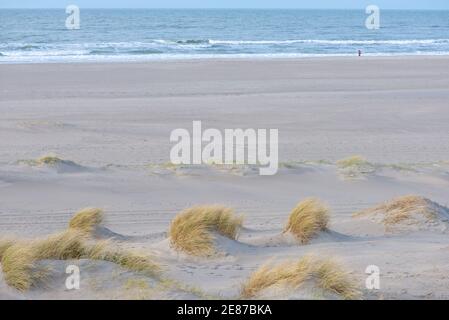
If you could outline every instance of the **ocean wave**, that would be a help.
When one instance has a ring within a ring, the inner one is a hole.
[[[388,45],[392,46],[399,45],[449,45],[449,39],[414,39],[392,40],[355,40],[357,39],[343,40],[301,39],[295,40],[223,40],[201,39],[173,40],[156,39],[145,42],[134,41],[126,42],[112,42],[90,43],[49,43],[43,44],[39,43],[1,43],[0,48],[2,52],[7,51],[32,51],[59,50],[87,50],[96,53],[102,50],[110,52],[117,50],[123,51],[130,50],[151,50],[160,51],[165,48],[174,48],[186,46],[188,48],[201,48],[217,46],[254,46],[289,45],[300,44],[331,45],[335,46],[344,45]]]
[[[27,51],[11,51],[3,52],[3,57],[31,57],[29,58],[36,57],[55,57],[76,56],[80,56],[88,54],[89,53],[85,51],[63,50],[50,50],[46,49],[48,50],[31,51],[33,52]]]
[[[30,51],[33,50],[39,49],[42,47],[38,45],[26,44],[28,45],[23,45],[16,48],[16,50]]]
[[[210,44],[210,40],[203,40],[199,39],[195,40],[196,39],[191,39],[189,40],[179,40],[175,42],[178,44],[185,44],[189,45],[196,44]],[[167,43],[169,43],[168,41]]]
[[[209,40],[209,44],[236,45],[274,45],[297,44],[307,44],[340,45],[373,45],[377,44],[382,45],[413,45],[426,44],[449,44],[449,39],[428,39],[394,40],[330,40],[308,39],[304,39],[302,40]]]
[[[0,46],[0,48],[8,50],[24,51],[28,51],[37,50],[41,49],[43,47],[41,45],[35,44],[12,43],[1,43]]]
[[[145,42],[123,42],[100,44],[96,45],[103,45],[121,47],[146,46],[155,44],[164,45],[282,45],[301,44],[336,45],[421,45],[444,44],[449,44],[449,39],[397,39],[389,40],[385,39],[367,40],[350,39],[344,40],[322,39],[304,39],[282,40],[225,40],[203,39],[188,39],[178,40],[156,39]]]
[[[220,45],[281,45],[304,44],[339,45],[417,45],[449,44],[449,39],[390,39],[392,40],[384,39],[369,40],[349,39],[345,40],[323,39],[303,39],[281,40],[226,40],[204,39],[190,39],[176,40],[157,39],[147,42],[119,43],[112,44],[110,45],[125,46],[128,44],[136,46],[137,45],[142,46],[154,44],[171,45]]]
[[[109,48],[111,49],[94,49],[89,51],[88,54],[91,55],[105,55],[122,54],[137,55],[158,54],[163,54],[164,52],[160,50],[150,49],[135,49],[129,50],[122,52],[116,52],[118,51],[113,48]]]
[[[321,58],[344,57],[355,57],[355,54],[343,53],[314,53],[310,54],[304,53],[275,53],[253,54],[244,53],[218,54],[153,54],[131,55],[127,54],[115,55],[52,55],[46,56],[42,55],[36,56],[6,56],[0,57],[0,63],[39,63],[43,62],[48,63],[56,62],[60,63],[71,62],[109,62],[146,61],[177,60],[191,60],[214,59],[279,59],[290,58],[294,59],[309,58]],[[368,57],[383,57],[406,56],[449,56],[449,51],[439,51],[427,52],[413,51],[415,52],[397,53],[390,53],[386,52],[370,53],[364,55]]]
[[[185,39],[179,40],[153,39],[148,41],[110,42],[88,42],[82,43],[58,42],[41,44],[35,43],[0,43],[0,62],[11,61],[36,61],[57,59],[94,60],[110,59],[115,56],[119,59],[144,59],[148,58],[177,59],[189,58],[226,57],[308,57],[331,56],[353,56],[357,49],[362,49],[365,55],[419,55],[423,54],[436,55],[446,55],[449,50],[449,39],[369,40],[321,40],[317,39],[291,40],[237,40]]]

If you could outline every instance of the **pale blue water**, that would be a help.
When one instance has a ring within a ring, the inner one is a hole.
[[[0,63],[68,61],[123,61],[134,60],[223,57],[290,57],[355,55],[359,48],[365,55],[398,55],[449,54],[449,11],[381,11],[381,30],[368,30],[365,26],[366,15],[364,11],[322,10],[179,10],[81,9],[81,30],[67,30],[64,25],[67,15],[63,9],[15,10],[0,10]]]

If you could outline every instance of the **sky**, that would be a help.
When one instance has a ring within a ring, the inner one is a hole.
[[[0,8],[65,8],[68,4],[73,4],[77,5],[81,8],[286,8],[347,9],[361,9],[371,4],[379,6],[382,9],[410,9],[449,10],[449,0],[343,0],[69,0],[0,0]]]

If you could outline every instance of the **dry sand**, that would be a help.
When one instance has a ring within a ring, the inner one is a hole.
[[[374,222],[352,218],[353,213],[397,196],[415,193],[447,206],[449,202],[449,57],[365,58],[287,60],[214,60],[113,64],[54,64],[0,65],[0,235],[11,234],[22,237],[43,236],[64,229],[73,212],[87,206],[102,207],[106,213],[106,227],[124,236],[122,245],[147,250],[156,256],[167,278],[174,279],[179,285],[153,289],[152,280],[123,270],[112,264],[86,261],[46,261],[55,269],[47,287],[38,287],[22,294],[8,287],[0,277],[0,298],[173,298],[238,297],[240,285],[252,271],[267,260],[297,259],[307,253],[336,257],[357,280],[365,299],[449,299],[449,237],[444,220],[439,227],[391,234]],[[169,162],[170,132],[178,127],[191,130],[192,120],[201,120],[204,128],[279,128],[281,167],[277,175],[262,177],[251,167],[224,169],[207,166],[169,168],[162,164]],[[219,241],[223,256],[206,259],[195,258],[176,253],[169,247],[166,233],[171,220],[179,210],[193,205],[217,203],[230,206],[246,216],[243,230],[238,242]],[[331,231],[305,247],[278,240],[291,209],[302,199],[309,196],[319,197],[332,208]],[[359,153],[371,162],[370,170],[340,171],[334,161]],[[65,264],[81,265],[82,286],[80,291],[64,290]],[[381,290],[364,290],[367,265],[378,265],[381,272]],[[71,161],[55,166],[34,166],[28,161],[50,153]],[[302,298],[298,292],[277,292],[269,298]],[[315,293],[305,297],[320,297]]]

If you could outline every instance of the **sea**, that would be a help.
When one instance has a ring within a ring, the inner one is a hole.
[[[0,9],[0,63],[78,62],[167,60],[173,59],[240,58],[287,58],[347,56],[357,55],[359,50],[367,56],[426,55],[449,55],[449,11],[415,11],[379,10],[379,29],[367,28],[366,21],[369,16],[363,7],[359,10],[275,10],[253,9],[79,9],[79,29],[67,29],[66,21],[70,14],[62,9]]]

